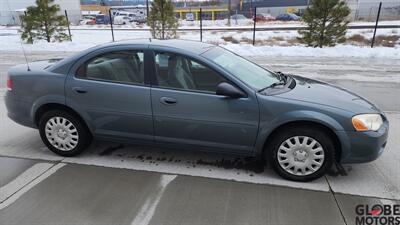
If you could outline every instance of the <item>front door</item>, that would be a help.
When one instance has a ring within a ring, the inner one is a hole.
[[[135,139],[143,139],[153,141],[153,126],[150,93],[150,87],[146,84],[145,79],[144,52],[141,50],[115,50],[97,53],[82,61],[80,66],[68,76],[65,89],[66,91],[66,103],[77,111],[88,120],[95,135],[102,136]]]
[[[155,136],[155,140],[159,142],[164,142],[186,144],[210,147],[242,153],[249,153],[253,148],[256,139],[258,127],[259,117],[258,105],[255,96],[249,96],[245,98],[236,99],[215,95],[216,87],[220,82],[225,81],[229,82],[222,76],[208,67],[190,58],[178,54],[161,52],[155,52],[155,71],[158,83],[151,88],[151,94],[153,109]]]

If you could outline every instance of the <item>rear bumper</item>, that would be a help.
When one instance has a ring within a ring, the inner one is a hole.
[[[30,116],[30,104],[26,102],[19,100],[8,91],[7,90],[5,97],[5,103],[7,110],[7,115],[10,119],[19,124],[25,126],[33,128],[36,128],[36,125],[33,120]]]
[[[347,139],[347,145],[342,145],[342,152],[341,163],[345,164],[348,163],[361,163],[370,162],[376,160],[383,152],[387,142],[389,128],[389,124],[387,119],[382,126],[378,131],[359,132],[355,131],[338,131],[337,133],[341,138],[343,143],[343,139]]]

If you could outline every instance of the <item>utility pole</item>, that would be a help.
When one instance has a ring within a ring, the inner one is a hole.
[[[111,11],[111,9],[109,9],[108,13],[109,11],[109,16],[111,28],[112,39],[114,43],[115,40],[114,38],[113,23],[113,19]]]
[[[200,6],[200,42],[202,42],[202,9]]]
[[[231,0],[228,0],[228,26],[232,25],[231,24],[231,17],[230,19],[231,15]]]
[[[257,7],[254,7],[254,11],[253,24],[253,38],[252,43],[254,47],[255,44],[255,40],[256,24],[256,19],[257,11]]]
[[[67,10],[65,10],[65,15],[67,23],[67,25],[69,36],[70,41],[72,42],[72,37],[70,29],[70,24],[67,12]]]
[[[146,0],[146,17],[150,16],[149,15],[149,0]]]
[[[375,27],[373,36],[371,46],[371,48],[373,48],[375,39],[376,32],[377,28],[380,15],[381,8],[382,4],[382,2],[380,2],[377,15]]]
[[[164,0],[162,0],[161,3],[161,23],[162,35],[162,39],[166,38],[163,36],[165,36],[164,25],[165,21],[164,23]]]
[[[250,10],[250,15],[253,16],[252,13],[253,15],[253,10],[252,12],[253,7],[252,4],[253,6],[252,2],[253,4],[252,0],[250,0],[250,5],[249,12]],[[254,16],[255,16],[255,15],[254,14]]]

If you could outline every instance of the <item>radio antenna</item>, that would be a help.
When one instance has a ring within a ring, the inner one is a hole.
[[[31,68],[29,68],[28,58],[26,57],[25,48],[24,50],[24,45],[22,43],[22,39],[20,36],[19,41],[20,45],[21,43],[22,53],[24,53],[25,62],[26,62],[27,71],[31,71]],[[22,27],[23,22],[21,19],[21,29]],[[26,18],[26,9],[24,12]],[[10,10],[11,12],[10,6],[9,4],[8,7]],[[29,31],[29,36],[31,36],[31,34]],[[7,0],[7,4],[8,2],[8,0]]]
[[[31,71],[29,65],[27,57],[23,46],[22,41],[20,42],[23,53],[26,63],[27,67],[27,71]]]

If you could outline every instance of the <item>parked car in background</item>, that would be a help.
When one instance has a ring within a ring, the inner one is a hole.
[[[190,12],[186,13],[186,14],[185,18],[186,16],[186,21],[194,21],[194,13]]]
[[[96,17],[94,16],[83,16],[83,17],[79,22],[80,25],[95,25],[96,23]]]
[[[98,14],[100,15],[96,15],[95,20],[96,18],[96,24],[109,24],[110,22],[109,16],[104,14]]]
[[[119,11],[115,11],[113,12],[114,24],[121,25],[130,23],[135,22],[138,24],[146,23],[147,21],[147,19],[143,12],[137,12]]]
[[[230,16],[231,20],[244,20],[249,19],[244,16],[245,15],[239,14],[234,14],[236,15],[232,15],[231,18]]]
[[[129,12],[123,11],[117,11],[113,12],[113,14],[114,18],[116,16],[129,16]]]
[[[274,21],[275,19],[276,18],[270,15],[271,14],[261,13],[257,13],[256,17],[255,18],[256,22],[261,22]]]
[[[309,181],[323,176],[334,163],[359,163],[373,161],[382,154],[388,137],[389,123],[383,111],[367,100],[349,91],[329,84],[299,76],[274,72],[251,62],[221,47],[206,43],[190,41],[141,39],[130,41],[109,43],[92,48],[57,62],[43,61],[30,63],[30,70],[24,65],[19,65],[8,70],[5,101],[9,118],[20,124],[38,129],[43,142],[54,153],[64,156],[73,156],[82,152],[90,145],[92,138],[129,143],[146,143],[164,147],[168,146],[187,150],[198,149],[216,152],[245,155],[262,158],[282,177],[297,181]]]
[[[276,20],[283,21],[299,21],[301,18],[295,14],[291,13],[284,13],[286,14],[281,14],[276,17]]]
[[[248,18],[241,14],[235,14],[230,17],[231,21],[231,23],[233,23],[237,25],[247,25],[253,22],[252,21],[252,20]]]
[[[118,25],[122,25],[129,24],[133,21],[132,18],[131,18],[127,16],[115,16],[113,22],[113,24]]]
[[[133,22],[136,22],[136,24],[142,24],[147,22],[147,20],[146,16],[145,16],[142,14],[134,14],[131,18]]]

